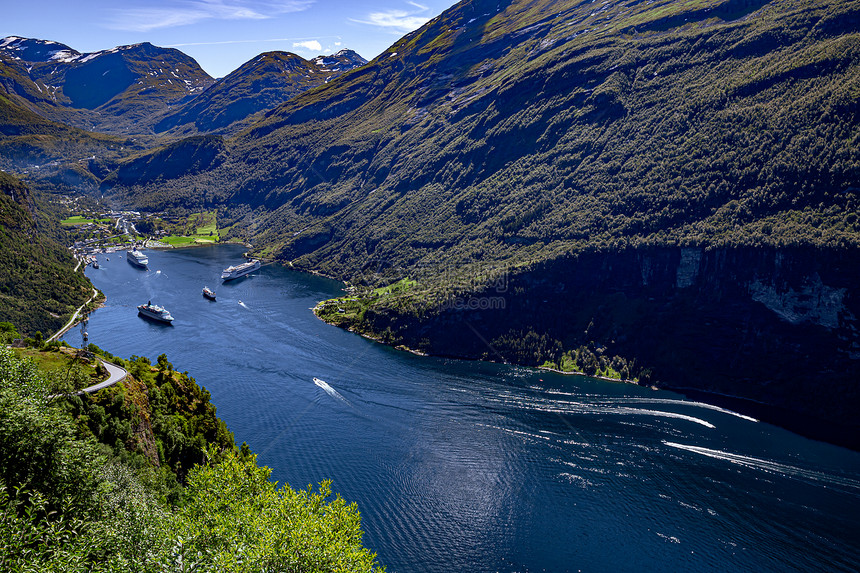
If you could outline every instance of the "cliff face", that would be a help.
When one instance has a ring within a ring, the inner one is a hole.
[[[860,250],[726,248],[706,250],[695,248],[655,248],[584,254],[545,263],[505,282],[419,321],[401,314],[369,310],[366,318],[377,333],[391,327],[395,339],[434,354],[522,362],[522,356],[535,356],[538,364],[553,346],[571,349],[593,342],[600,353],[621,356],[653,371],[650,382],[659,386],[726,395],[767,404],[780,423],[806,432],[828,440],[860,448],[860,422],[856,416],[860,402]],[[515,340],[530,345],[542,347],[519,349],[514,357]]]

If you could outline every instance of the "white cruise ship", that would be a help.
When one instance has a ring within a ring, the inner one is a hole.
[[[221,277],[222,280],[230,280],[235,279],[250,273],[260,268],[261,264],[259,260],[255,259],[235,266],[231,266],[223,270]]]
[[[128,252],[126,257],[129,262],[134,265],[146,268],[148,264],[148,257],[137,249],[135,249]]]
[[[138,306],[137,308],[140,314],[146,317],[156,320],[168,323],[172,323],[174,319],[170,313],[164,308],[157,305],[153,305],[150,300],[147,304]]]

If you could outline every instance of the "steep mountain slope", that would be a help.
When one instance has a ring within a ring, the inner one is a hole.
[[[53,168],[62,164],[64,169],[81,170],[81,176],[90,180],[91,186],[97,185],[99,169],[90,169],[90,163],[102,164],[108,170],[115,168],[116,160],[125,153],[124,146],[134,147],[136,143],[122,140],[115,137],[92,133],[47,119],[21,104],[21,98],[12,94],[4,93],[0,88],[0,169],[15,170],[40,169],[47,164]],[[4,67],[0,61],[0,70]]]
[[[224,201],[235,233],[251,238],[263,254],[372,287],[406,277],[396,291],[360,289],[325,318],[389,341],[440,354],[597,370],[618,369],[649,383],[690,388],[756,400],[836,429],[824,437],[859,435],[855,413],[860,404],[860,292],[856,271],[860,266],[857,182],[860,170],[860,1],[824,0],[723,0],[619,2],[466,0],[399,41],[374,62],[286,102],[226,145],[217,168],[159,179],[157,196],[146,182],[128,182],[106,191],[151,207],[200,202],[193,189],[208,189],[207,201]]]
[[[13,59],[28,62],[46,62],[58,60],[63,60],[80,56],[79,52],[64,44],[48,40],[34,39],[9,36],[0,40],[0,50]]]
[[[464,1],[400,41],[372,63],[292,99],[233,141],[231,162],[197,180],[167,181],[160,197],[184,203],[188,190],[201,183],[217,188],[225,201],[264,208],[269,215],[254,218],[252,232],[271,252],[299,264],[343,276],[370,255],[404,265],[445,255],[528,263],[587,248],[643,244],[856,244],[856,185],[860,156],[857,148],[860,47],[857,1],[705,0],[690,3],[660,2],[506,2]],[[147,203],[146,189],[135,188],[135,196]]]
[[[40,40],[9,37],[0,42],[0,56],[8,64],[4,70],[0,70],[7,93],[14,93],[29,103],[29,109],[45,117],[89,130],[128,134],[147,134],[158,115],[209,86],[214,80],[204,72],[194,60],[178,50],[161,48],[145,43],[119,47],[89,54],[82,54],[64,45]],[[19,62],[15,75],[8,74],[10,61]]]
[[[368,62],[351,50],[344,50],[332,56],[322,56],[310,61],[288,52],[269,52],[261,54],[225,77],[215,82],[210,88],[163,119],[155,127],[156,131],[173,130],[180,133],[235,132],[252,122],[253,116],[259,112],[272,109],[297,94],[325,83],[343,73]]]
[[[20,332],[32,335],[38,330],[46,334],[59,328],[76,307],[84,303],[92,292],[90,284],[83,274],[73,272],[75,263],[68,250],[40,232],[33,215],[34,204],[27,186],[8,174],[0,171],[0,269],[4,269],[0,276],[0,321],[11,322],[16,325]]]

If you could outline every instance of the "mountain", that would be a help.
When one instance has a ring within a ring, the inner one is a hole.
[[[65,247],[58,243],[40,229],[35,212],[36,206],[28,187],[16,178],[0,171],[0,267],[3,271],[0,275],[0,322],[11,322],[24,334],[33,335],[37,330],[46,335],[60,328],[78,306],[86,302],[92,292],[91,286],[82,273],[73,272],[76,262]]]
[[[19,104],[47,118],[81,128],[115,134],[151,134],[151,125],[160,113],[202,91],[214,81],[192,58],[176,49],[162,48],[146,43],[124,46],[87,54],[82,54],[62,44],[40,40],[8,37],[0,41],[0,60],[7,65],[0,73],[6,93],[16,98]]]
[[[340,74],[355,68],[361,67],[369,62],[352,50],[344,49],[332,55],[326,56],[319,56],[313,59],[312,63],[318,67],[322,72],[330,74],[327,78],[332,79]]]
[[[299,93],[324,84],[340,74],[368,63],[361,56],[350,50],[343,50],[332,56],[321,56],[310,61],[288,52],[273,51],[261,54],[216,82],[204,92],[165,117],[155,127],[156,131],[176,130],[186,133],[197,133],[236,131],[250,124],[255,114],[272,109]]]
[[[583,249],[632,244],[857,244],[855,181],[860,153],[852,143],[857,129],[858,52],[857,1],[712,0],[693,4],[614,2],[595,11],[589,2],[464,1],[398,42],[371,63],[289,100],[230,142],[231,159],[206,177],[229,203],[265,208],[268,214],[254,221],[253,232],[284,258],[340,276],[369,255],[405,264],[440,253],[528,263]],[[171,180],[167,201],[193,201],[194,180]]]
[[[179,50],[161,48],[148,43],[143,43],[83,54],[61,43],[11,36],[0,40],[0,89],[17,105],[50,120],[92,131],[125,136],[151,137],[155,133],[170,131],[172,136],[201,134],[215,132],[234,133],[249,125],[259,112],[270,110],[298,93],[322,85],[343,73],[367,62],[356,53],[348,49],[309,61],[289,52],[270,52],[259,55],[224,78],[216,81],[203,71],[194,60]]]
[[[39,92],[34,83],[25,77],[14,73],[18,64],[13,61],[5,61],[0,54],[0,168],[43,180],[57,191],[81,192],[97,190],[101,179],[117,167],[119,159],[131,152],[143,149],[139,142],[86,131],[49,118],[33,110],[34,106],[26,99],[15,95],[23,91]]]
[[[59,61],[79,57],[80,53],[64,44],[47,40],[23,38],[15,36],[10,36],[0,40],[0,50],[14,59],[32,63],[39,62]]]
[[[110,185],[103,191],[149,208],[200,203],[196,188],[208,189],[207,201],[223,202],[224,223],[266,255],[360,285],[348,326],[390,342],[445,355],[625,372],[645,383],[726,394],[778,407],[792,416],[836,425],[831,435],[858,435],[860,353],[857,269],[860,265],[857,183],[860,159],[860,3],[856,0],[703,0],[698,2],[465,0],[402,39],[369,64],[292,98],[226,144],[216,167],[199,172],[177,172],[152,184]],[[407,287],[393,294],[386,285],[398,279]],[[512,288],[497,294],[498,281]]]

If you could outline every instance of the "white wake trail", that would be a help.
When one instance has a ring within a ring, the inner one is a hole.
[[[856,493],[860,493],[860,481],[838,475],[834,475],[780,463],[773,461],[696,446],[666,441],[662,441],[666,445],[716,459],[720,459],[742,466],[778,474],[786,477],[802,479],[809,481],[835,485],[857,490]]]
[[[635,398],[623,399],[618,399],[618,403],[645,403],[694,406],[701,408],[708,409],[735,416],[742,419],[753,422],[760,422],[755,418],[741,414],[715,405],[699,402],[692,401],[676,400],[653,398]]]
[[[699,424],[711,429],[715,429],[714,425],[704,420],[695,417],[677,413],[643,409],[631,408],[625,408],[621,407],[616,409],[607,409],[608,413],[614,410],[619,413],[631,414],[635,415],[642,414],[647,414],[659,417],[675,418],[684,420]]]
[[[338,391],[333,388],[326,382],[318,378],[314,377],[313,380],[315,384],[322,389],[329,395],[346,403],[349,404],[348,400],[342,396]]]

